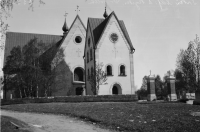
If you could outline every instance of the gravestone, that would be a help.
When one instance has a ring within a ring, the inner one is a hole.
[[[155,89],[155,77],[151,75],[147,78],[147,88],[148,94],[147,99],[148,101],[152,101],[158,99],[156,98]]]
[[[177,97],[175,87],[175,79],[176,81],[175,77],[170,74],[168,78],[167,79],[168,94],[169,101],[177,101]]]

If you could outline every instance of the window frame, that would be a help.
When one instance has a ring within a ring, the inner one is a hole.
[[[93,60],[92,54],[93,56],[92,51],[92,47],[90,50],[90,61]]]
[[[111,64],[107,64],[106,67],[106,71],[105,69],[106,73],[106,76],[113,76],[114,75],[113,72],[113,66]],[[112,67],[111,68],[111,74],[108,75],[108,68],[107,70],[108,66]]]
[[[89,63],[89,52],[87,52],[87,63]]]
[[[124,64],[120,64],[119,67],[119,75],[117,76],[123,76],[121,77],[126,76],[127,76],[126,71],[126,65]],[[121,71],[121,66],[124,66],[124,70],[124,74],[120,74],[123,73],[122,71],[121,73]]]
[[[88,75],[87,73],[88,77],[86,78],[90,79],[90,68],[88,68]]]

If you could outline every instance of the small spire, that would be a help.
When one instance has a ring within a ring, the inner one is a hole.
[[[65,21],[63,26],[62,29],[64,32],[65,34],[68,30],[69,32],[69,29],[66,22],[66,17],[68,13],[65,13],[64,17],[65,15]]]
[[[103,15],[105,19],[106,17],[107,19],[108,15],[106,11],[107,4],[105,0],[105,11]]]
[[[106,11],[106,7],[105,6],[105,11],[103,15],[105,19],[106,17],[107,19],[108,15]]]

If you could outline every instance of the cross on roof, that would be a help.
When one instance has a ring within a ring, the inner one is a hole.
[[[77,15],[78,13],[80,10],[79,11],[79,6],[77,4],[77,9],[74,11],[77,11]]]
[[[151,74],[151,69],[150,71],[150,76]]]
[[[64,14],[65,18],[66,18],[68,14],[68,13],[65,12],[65,16]]]

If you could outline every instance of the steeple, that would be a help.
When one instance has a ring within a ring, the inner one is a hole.
[[[63,26],[62,29],[64,33],[62,34],[66,34],[69,30],[69,29],[66,22],[66,17],[68,13],[65,13],[64,17],[65,15],[65,21]]]
[[[105,19],[106,17],[107,19],[108,15],[106,11],[106,8],[107,4],[105,0],[105,11],[103,15]]]

